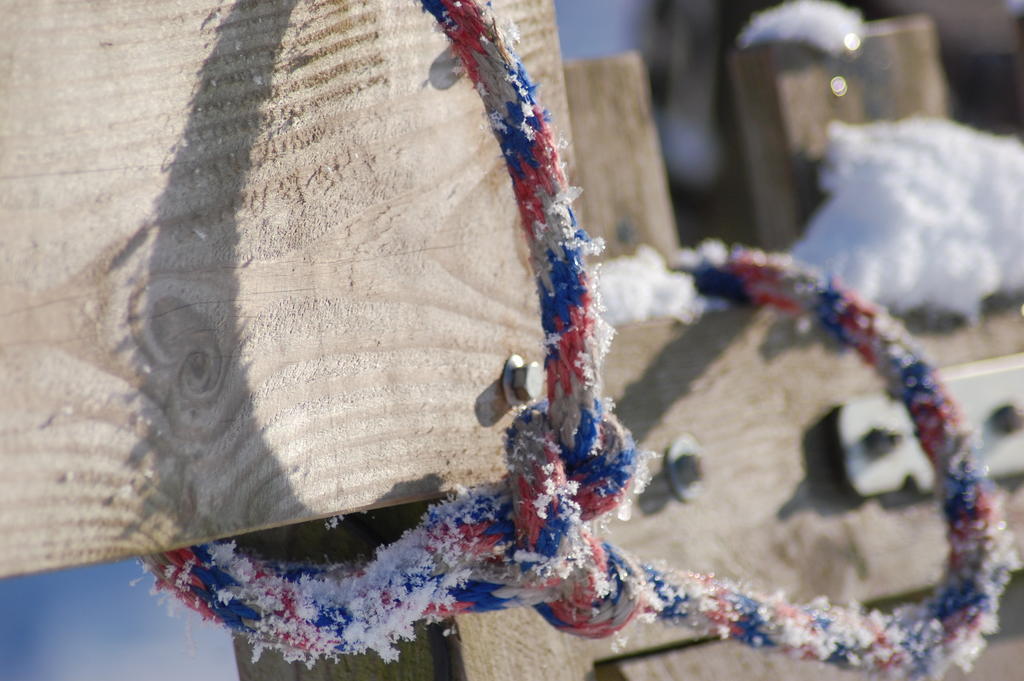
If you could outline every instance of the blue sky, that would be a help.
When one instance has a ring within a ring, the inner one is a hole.
[[[0,580],[0,681],[181,681],[208,681],[237,679],[230,637],[226,632],[201,622],[198,617],[185,611],[172,618],[156,596],[151,595],[152,577],[145,576],[135,560],[51,573]],[[130,583],[143,577],[134,587]]]

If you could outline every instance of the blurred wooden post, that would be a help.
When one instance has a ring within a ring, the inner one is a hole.
[[[730,59],[731,80],[746,154],[748,179],[754,204],[760,245],[769,249],[786,249],[800,236],[807,220],[820,201],[816,172],[827,148],[827,125],[834,120],[852,123],[899,119],[916,115],[942,117],[949,115],[946,79],[939,60],[939,48],[934,22],[924,14],[867,23],[859,49],[834,56],[803,43],[783,42],[760,45],[734,51]]]
[[[1017,40],[1017,47],[1015,63],[1016,69],[1017,96],[1018,110],[1018,123],[1024,129],[1024,16],[1017,16],[1015,21]]]
[[[602,237],[606,244],[605,259],[633,253],[639,244],[646,243],[667,257],[680,247],[658,135],[652,118],[647,69],[639,53],[629,53],[607,58],[570,62],[565,65],[566,88],[574,140],[572,181],[584,189],[578,204],[579,220],[592,236]]]

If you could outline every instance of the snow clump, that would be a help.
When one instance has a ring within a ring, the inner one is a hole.
[[[603,318],[612,326],[658,318],[672,317],[688,323],[699,317],[703,308],[703,300],[697,293],[691,275],[669,271],[662,256],[650,246],[640,244],[635,255],[607,261],[601,265],[598,283],[600,298],[604,306]]]
[[[796,259],[819,267],[868,298],[900,312],[923,307],[977,318],[983,298],[998,292],[1015,293],[1024,289],[1024,147],[1018,140],[979,132],[946,120],[917,118],[893,123],[883,122],[854,126],[833,122],[829,129],[829,149],[819,178],[822,189],[830,196],[811,219],[805,236],[791,251]]]
[[[859,10],[847,7],[839,3],[822,0],[794,0],[755,14],[737,38],[738,46],[744,48],[761,44],[784,41],[809,43],[831,54],[839,54],[846,50],[855,50],[859,47],[864,30],[863,14]]]

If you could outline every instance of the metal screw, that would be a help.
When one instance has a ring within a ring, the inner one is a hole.
[[[459,67],[459,61],[450,45],[432,62],[429,68],[429,75],[428,80],[432,86],[439,90],[445,90],[451,87],[461,78],[463,74]]]
[[[689,502],[699,497],[703,490],[701,482],[703,475],[701,463],[701,448],[699,443],[692,435],[684,434],[676,439],[665,452],[663,463],[663,468],[672,494],[681,502]]]
[[[506,401],[511,405],[524,404],[532,401],[540,395],[543,388],[544,376],[539,364],[535,362],[526,364],[523,358],[514,354],[508,358],[504,367],[502,383]]]
[[[862,444],[867,454],[875,457],[882,456],[891,452],[901,444],[904,438],[903,434],[897,431],[887,428],[882,428],[874,427],[862,439]]]
[[[1010,402],[1000,406],[992,412],[989,418],[993,426],[999,431],[1005,434],[1015,433],[1024,428],[1024,408],[1013,402]]]

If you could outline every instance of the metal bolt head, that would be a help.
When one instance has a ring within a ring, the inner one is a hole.
[[[870,430],[862,439],[863,446],[867,454],[871,456],[882,456],[891,452],[897,448],[902,442],[904,438],[903,434],[897,431],[887,428],[879,428],[875,427]]]
[[[1015,403],[1011,402],[999,407],[993,411],[989,418],[993,426],[999,431],[1005,434],[1015,433],[1024,428],[1024,408]]]
[[[544,376],[540,366],[537,362],[526,363],[520,355],[512,355],[506,362],[504,370],[502,383],[506,401],[511,405],[523,404],[533,401],[541,394],[544,382]]]
[[[688,434],[684,434],[676,439],[665,452],[663,463],[663,470],[673,496],[680,501],[685,502],[691,501],[699,497],[703,490],[701,482],[703,475],[700,452],[700,445],[694,437]]]

